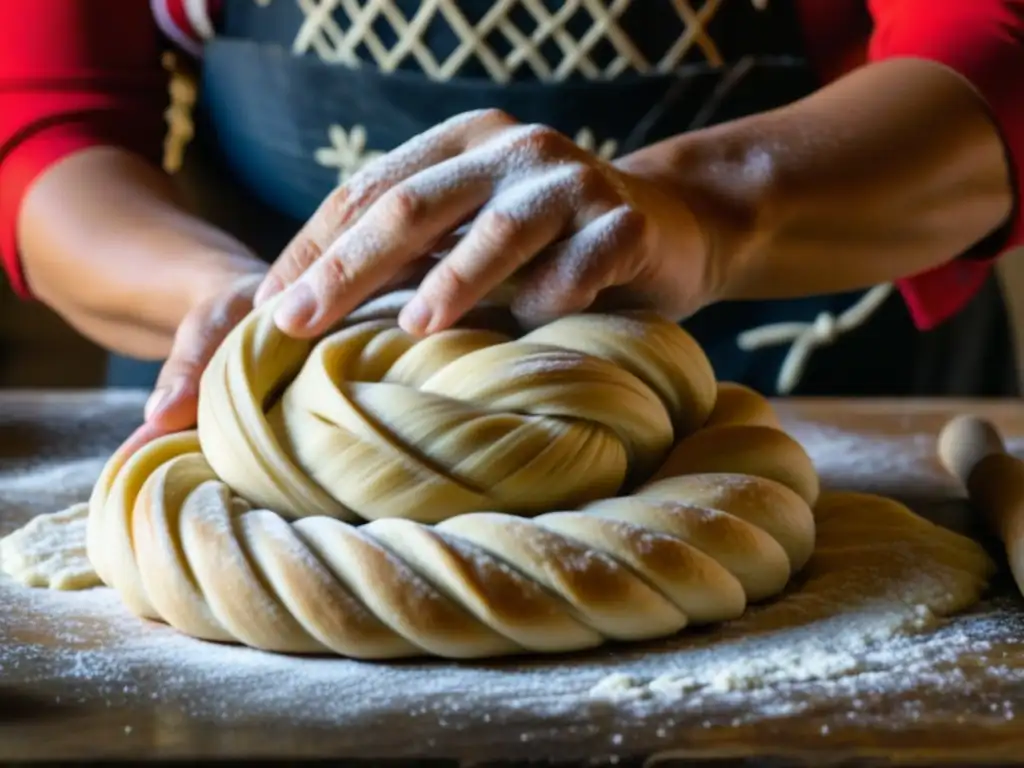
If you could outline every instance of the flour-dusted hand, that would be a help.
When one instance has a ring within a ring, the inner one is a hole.
[[[404,329],[417,335],[447,328],[493,290],[514,276],[513,311],[529,326],[593,306],[648,306],[675,318],[684,316],[706,303],[713,289],[712,270],[707,269],[707,239],[687,204],[667,187],[600,160],[557,131],[544,126],[520,124],[501,111],[489,110],[455,116],[376,160],[330,194],[278,259],[256,297],[258,304],[287,288],[274,320],[289,335],[307,337],[320,334],[370,296],[420,264],[458,230],[462,236],[431,267],[399,319]]]

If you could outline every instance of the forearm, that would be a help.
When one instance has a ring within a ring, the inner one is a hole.
[[[18,221],[19,248],[26,277],[33,294],[64,317],[79,332],[112,351],[142,358],[159,359],[167,354],[174,333],[185,314],[202,299],[244,274],[260,272],[264,267],[242,244],[187,212],[176,199],[171,181],[163,172],[128,151],[99,146],[74,154],[51,167],[35,182],[24,199]]]
[[[767,299],[852,290],[916,274],[953,259],[1000,226],[1011,212],[1012,196],[1003,145],[982,101],[967,82],[940,65],[918,60],[892,60],[862,68],[796,104],[670,140],[623,159],[626,166],[672,185],[699,215],[710,219],[708,246],[716,299]]]

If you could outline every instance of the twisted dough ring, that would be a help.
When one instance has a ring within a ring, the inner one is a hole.
[[[201,383],[198,430],[163,437],[129,457],[113,456],[90,497],[88,554],[98,574],[136,615],[167,623],[187,635],[279,652],[336,654],[363,659],[429,655],[460,658],[583,650],[610,640],[633,641],[672,635],[685,626],[738,618],[748,603],[779,593],[812,553],[818,478],[801,447],[781,431],[767,402],[744,387],[717,384],[705,353],[682,328],[646,313],[567,317],[513,340],[492,319],[417,341],[400,331],[395,320],[403,297],[395,295],[365,306],[318,343],[287,338],[271,321],[274,301],[245,318],[218,350]]]

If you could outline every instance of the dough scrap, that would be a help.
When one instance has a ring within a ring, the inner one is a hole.
[[[26,586],[50,588],[56,590],[78,590],[100,585],[100,580],[87,556],[85,535],[89,508],[88,503],[77,503],[64,510],[38,516],[21,528],[0,540],[0,569]]]

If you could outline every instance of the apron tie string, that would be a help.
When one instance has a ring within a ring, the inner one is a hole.
[[[790,343],[790,348],[779,371],[776,386],[778,394],[787,395],[799,384],[811,356],[816,349],[836,342],[841,335],[862,326],[882,305],[892,292],[893,284],[883,284],[873,288],[866,293],[853,305],[837,317],[829,312],[821,312],[813,322],[786,322],[770,324],[750,329],[737,335],[737,344],[743,351],[753,351],[767,347]]]

